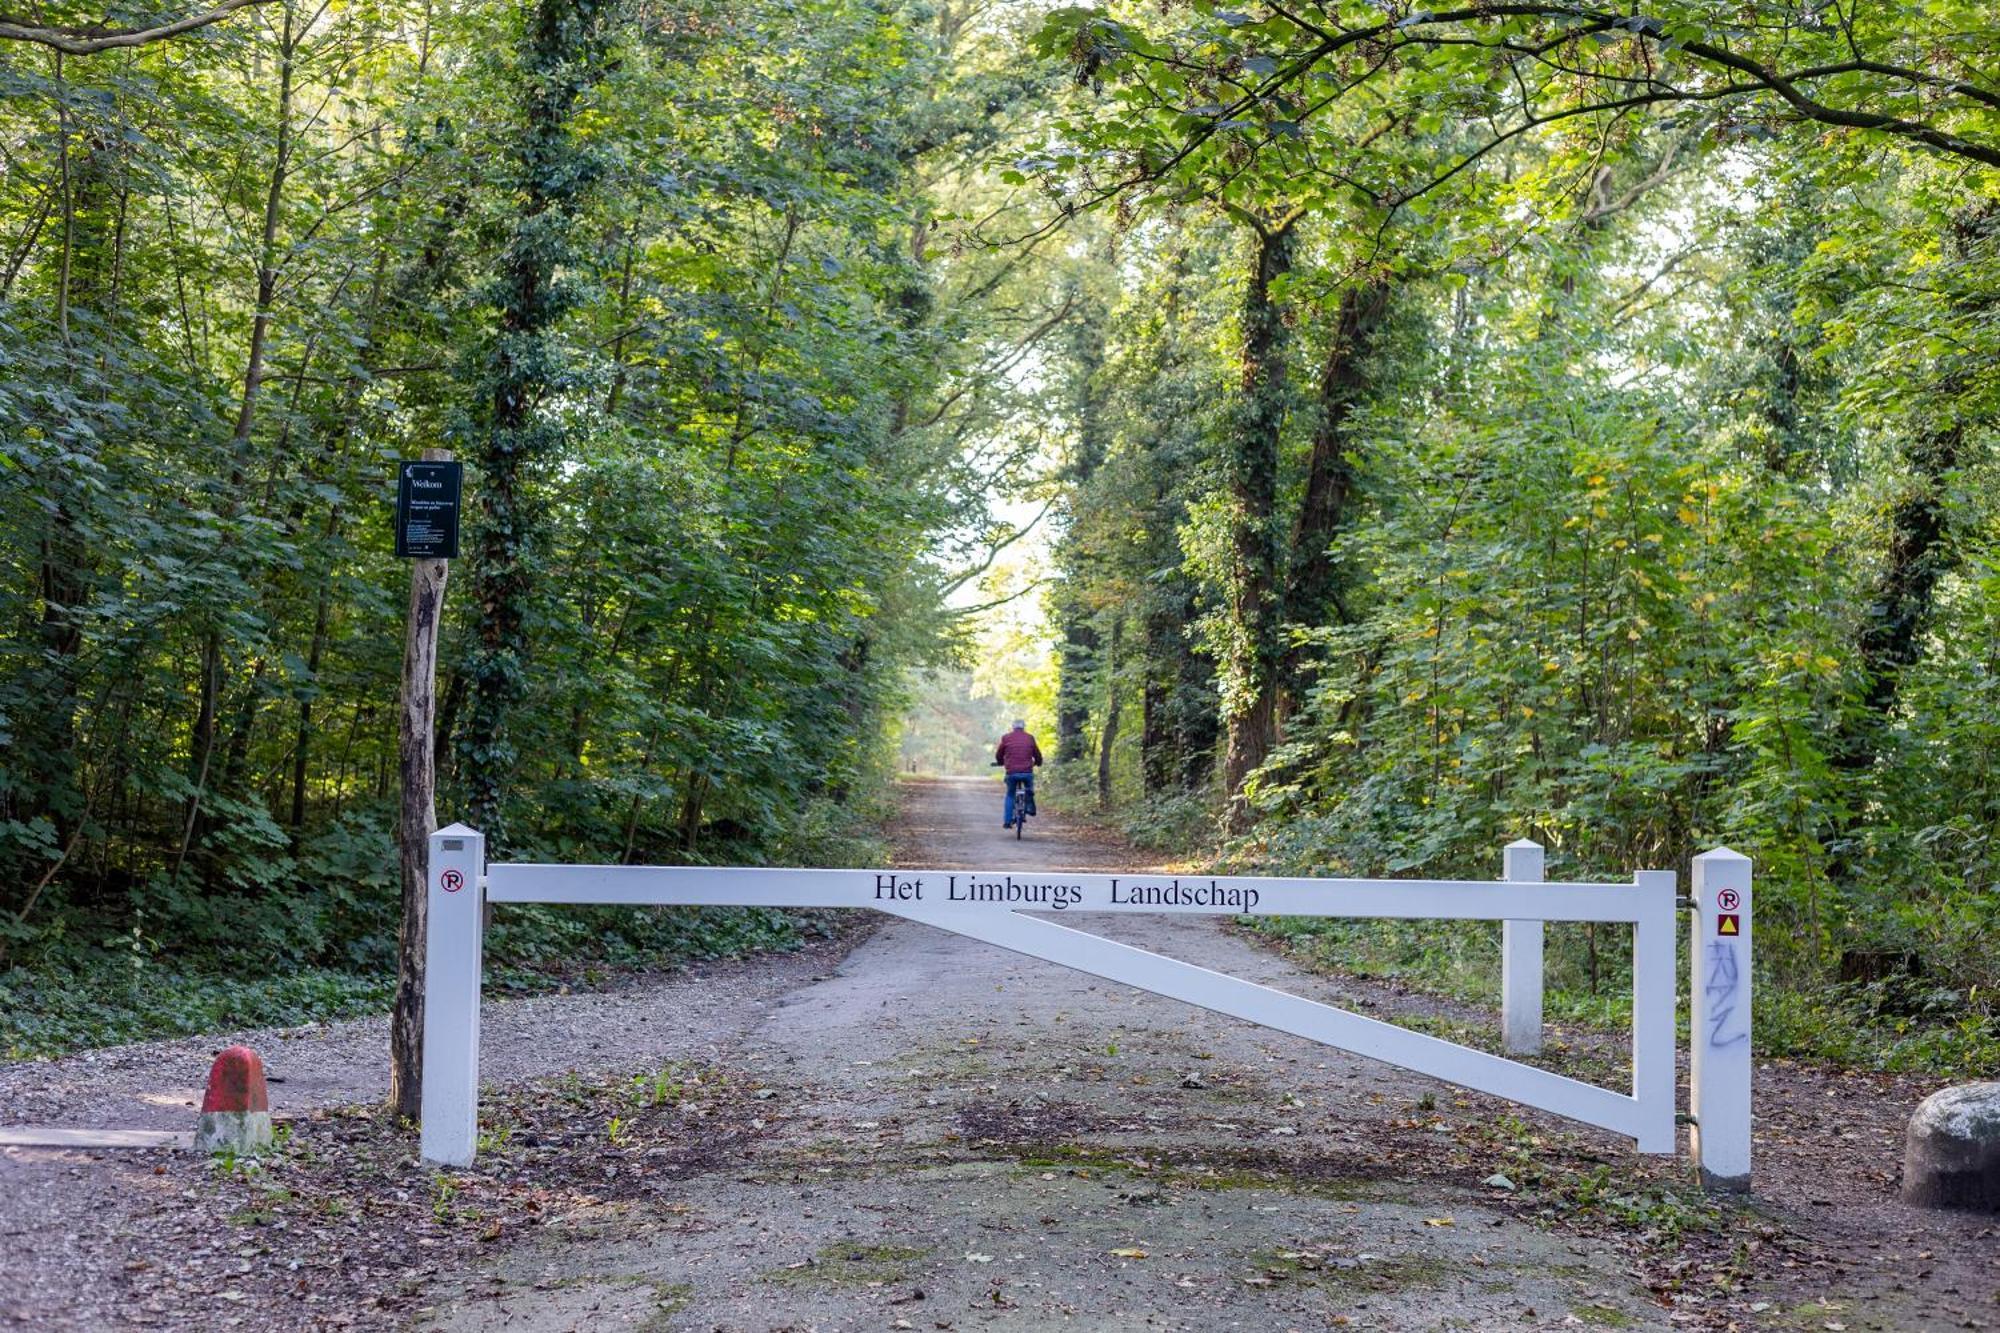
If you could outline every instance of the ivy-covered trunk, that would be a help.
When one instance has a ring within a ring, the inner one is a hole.
[[[1252,267],[1241,310],[1240,397],[1225,452],[1232,507],[1230,541],[1232,562],[1227,585],[1228,637],[1223,702],[1226,737],[1224,778],[1231,828],[1241,831],[1251,820],[1240,797],[1245,778],[1265,761],[1275,741],[1277,684],[1281,658],[1279,556],[1274,520],[1280,440],[1286,405],[1285,327],[1271,291],[1273,283],[1291,271],[1295,250],[1294,217],[1274,226],[1256,225]]]
[[[1122,617],[1114,613],[1111,620],[1109,638],[1103,673],[1106,689],[1106,704],[1103,724],[1098,739],[1096,782],[1099,808],[1107,811],[1112,808],[1113,758],[1121,720],[1120,684],[1118,678]]]
[[[1342,294],[1318,385],[1318,407],[1302,504],[1293,529],[1284,610],[1287,621],[1308,627],[1351,619],[1342,596],[1339,566],[1330,547],[1351,521],[1356,478],[1350,420],[1370,389],[1370,369],[1389,306],[1390,285],[1386,279],[1377,277],[1351,287]],[[1295,648],[1287,653],[1283,672],[1284,704],[1288,712],[1305,683],[1303,654]]]
[[[557,273],[572,257],[574,220],[594,174],[591,155],[572,129],[577,104],[605,73],[606,21],[615,5],[604,0],[539,0],[529,12],[518,77],[525,111],[514,163],[520,202],[500,263],[497,281],[498,329],[489,346],[480,394],[483,419],[475,444],[480,522],[474,552],[473,598],[478,617],[472,663],[470,707],[461,741],[470,818],[494,846],[501,840],[504,788],[517,758],[506,734],[507,714],[524,693],[527,644],[524,628],[532,587],[535,541],[540,523],[535,490],[540,471],[559,451],[562,429],[543,412],[548,399],[564,382],[566,367],[557,326],[570,302]]]
[[[1087,750],[1085,734],[1103,647],[1102,636],[1090,608],[1081,601],[1078,591],[1090,581],[1073,567],[1056,596],[1057,641],[1056,760],[1059,764],[1084,759]],[[1079,492],[1088,487],[1106,457],[1108,446],[1102,386],[1095,382],[1104,364],[1107,331],[1102,303],[1088,299],[1082,313],[1071,317],[1064,346],[1068,405],[1074,419],[1074,451],[1066,469],[1068,482]],[[1073,303],[1078,296],[1072,288],[1070,298]]]
[[[1142,669],[1141,766],[1147,795],[1167,796],[1202,790],[1213,778],[1218,733],[1213,663],[1190,644],[1185,627],[1196,615],[1194,584],[1176,571],[1165,576],[1149,593],[1141,626],[1141,661]]]
[[[1061,611],[1058,624],[1056,717],[1057,725],[1056,763],[1067,763],[1083,758],[1086,750],[1085,733],[1090,711],[1089,685],[1100,649],[1099,635],[1090,621],[1074,608],[1066,607]]]

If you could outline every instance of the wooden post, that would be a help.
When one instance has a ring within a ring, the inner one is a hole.
[[[400,690],[398,750],[401,796],[397,829],[401,899],[397,984],[391,1019],[391,1069],[389,1103],[394,1115],[414,1120],[420,1116],[429,842],[435,827],[435,685],[439,630],[449,562],[444,559],[413,559],[410,598]],[[450,461],[450,450],[426,449],[421,456],[427,461]]]

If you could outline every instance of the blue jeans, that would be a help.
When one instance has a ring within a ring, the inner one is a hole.
[[[1024,809],[1031,815],[1035,808],[1032,772],[1019,774],[1009,773],[1005,776],[1006,790],[1004,805],[1004,816],[1005,826],[1011,826],[1015,821],[1017,790],[1025,795]]]

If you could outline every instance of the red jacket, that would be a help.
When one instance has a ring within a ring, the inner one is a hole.
[[[1006,772],[1014,774],[1029,773],[1033,767],[1043,764],[1043,756],[1032,734],[1024,730],[1009,732],[1001,738],[995,752],[996,761],[1001,764]]]

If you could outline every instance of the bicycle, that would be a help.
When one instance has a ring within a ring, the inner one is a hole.
[[[1028,818],[1035,813],[1032,808],[1033,796],[1032,773],[1030,773],[1018,792],[1014,801],[1013,819],[1012,824],[1017,840],[1023,839],[1025,826]],[[997,761],[992,767],[1002,767]]]

